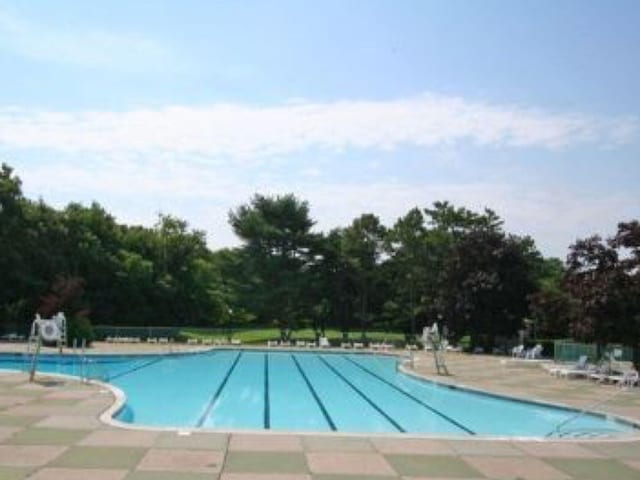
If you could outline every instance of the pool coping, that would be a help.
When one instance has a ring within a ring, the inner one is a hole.
[[[504,441],[554,443],[582,443],[621,442],[626,443],[640,440],[640,420],[599,410],[582,409],[540,399],[528,399],[513,395],[493,392],[464,384],[452,384],[408,370],[405,365],[409,360],[399,352],[344,349],[276,348],[249,348],[230,345],[226,346],[215,346],[206,350],[171,352],[146,352],[139,354],[94,353],[89,356],[176,356],[200,354],[218,350],[249,350],[264,351],[324,353],[352,353],[373,354],[399,357],[398,370],[402,373],[420,380],[446,388],[457,390],[464,390],[487,396],[566,410],[577,413],[583,412],[628,424],[635,429],[634,433],[610,437],[583,438],[567,437],[505,436],[478,435],[466,436],[404,432],[367,432],[311,431],[248,429],[185,427],[171,427],[135,424],[118,421],[115,417],[126,405],[126,395],[123,390],[107,382],[92,379],[84,380],[76,376],[52,372],[40,372],[41,375],[64,378],[76,382],[94,385],[109,390],[114,397],[114,402],[105,410],[97,415],[99,420],[106,425],[126,430],[172,432],[188,435],[195,433],[217,433],[238,434],[320,436],[327,437],[416,439],[468,440],[473,441]],[[8,372],[25,373],[21,370],[4,369]]]

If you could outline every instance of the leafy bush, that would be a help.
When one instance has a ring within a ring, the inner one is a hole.
[[[74,339],[77,345],[81,345],[84,339],[88,347],[95,339],[95,335],[93,327],[89,319],[85,317],[73,317],[67,320],[67,337],[68,345],[73,345]]]

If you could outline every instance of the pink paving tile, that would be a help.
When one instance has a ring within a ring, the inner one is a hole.
[[[638,460],[623,460],[621,461],[630,467],[640,471],[640,459]],[[639,456],[640,458],[640,454],[639,452]]]
[[[33,400],[33,397],[26,396],[6,395],[2,395],[0,398],[0,407],[4,408],[9,407],[25,404]]]
[[[576,444],[564,442],[560,443],[544,442],[520,442],[513,445],[530,455],[538,457],[556,458],[602,458],[603,456],[594,450],[588,449]]]
[[[47,399],[76,399],[80,400],[89,398],[97,394],[94,390],[86,389],[81,390],[66,390],[56,391],[46,395],[42,398]]]
[[[279,452],[294,451],[298,452],[303,450],[302,442],[299,437],[291,435],[268,435],[233,434],[230,439],[228,448],[232,451],[272,451]]]
[[[16,446],[2,445],[0,448],[0,465],[5,466],[37,466],[46,464],[63,453],[67,447],[57,446]]]
[[[427,439],[402,439],[380,438],[372,438],[371,440],[375,447],[381,452],[387,454],[413,454],[436,455],[443,455],[455,453],[452,448],[442,441]]]
[[[85,415],[51,415],[38,422],[36,426],[47,428],[72,429],[74,430],[79,429],[95,429],[103,427],[103,425],[95,416]]]
[[[122,480],[127,475],[128,471],[126,470],[104,469],[78,469],[56,468],[45,468],[40,470],[33,475],[29,477],[29,480]]]
[[[109,446],[132,447],[151,447],[160,432],[127,430],[99,430],[93,432],[83,439],[79,444],[83,446]]]
[[[511,457],[474,456],[472,457],[463,457],[464,461],[475,468],[489,478],[511,480],[515,479],[522,480],[555,480],[570,479],[571,477],[536,458],[522,457],[515,458]]]
[[[311,480],[311,476],[304,474],[267,474],[245,473],[225,473],[221,475],[220,480]]]
[[[458,479],[454,477],[418,477],[404,476],[403,475],[402,480],[486,480],[486,478],[484,477],[466,477]]]
[[[0,441],[2,441],[9,438],[10,437],[15,433],[23,429],[20,427],[18,427],[0,426]]]
[[[192,450],[170,449],[150,449],[142,459],[138,465],[137,469],[143,471],[165,471],[201,473],[217,473],[221,470],[224,460],[224,452],[211,450]]]
[[[4,413],[12,415],[29,416],[60,415],[73,415],[77,413],[75,406],[65,405],[49,405],[45,402],[40,404],[30,404],[14,406],[5,410]]]
[[[375,476],[396,475],[393,469],[382,455],[371,453],[333,453],[316,452],[306,454],[307,459],[311,472],[315,474],[346,474]]]

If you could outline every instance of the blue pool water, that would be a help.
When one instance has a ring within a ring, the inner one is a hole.
[[[117,417],[119,421],[143,425],[197,428],[238,429],[263,429],[297,431],[387,432],[467,436],[520,436],[543,437],[555,431],[552,436],[591,437],[617,435],[636,432],[634,425],[595,414],[578,414],[575,410],[521,401],[444,386],[405,375],[397,370],[397,358],[365,354],[228,350],[215,350],[199,354],[119,356],[113,355],[90,356],[84,362],[80,356],[43,356],[39,364],[40,371],[105,379],[125,392],[128,401]],[[21,355],[0,355],[0,368],[25,369],[25,361]]]

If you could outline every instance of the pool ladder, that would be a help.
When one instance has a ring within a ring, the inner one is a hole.
[[[599,400],[581,409],[572,416],[557,424],[554,429],[545,435],[545,439],[556,435],[559,439],[573,434],[570,432],[561,433],[561,429],[568,424],[580,418],[594,409],[614,399],[622,392],[626,391],[626,388],[621,388],[612,395],[604,399]],[[586,434],[578,435],[579,436],[586,436]]]

